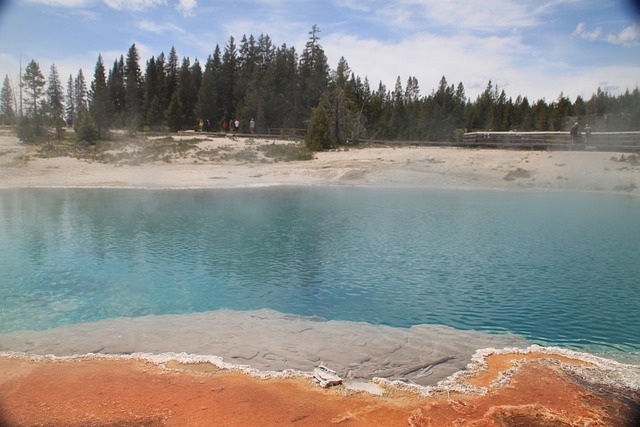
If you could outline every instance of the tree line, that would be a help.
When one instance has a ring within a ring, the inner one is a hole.
[[[573,101],[561,94],[550,103],[543,99],[532,102],[520,95],[514,100],[490,81],[484,91],[473,100],[467,97],[462,83],[449,84],[444,76],[430,94],[422,96],[417,78],[409,77],[404,86],[399,76],[392,91],[381,82],[376,89],[352,71],[343,56],[335,69],[330,69],[320,40],[318,27],[314,25],[302,53],[284,44],[276,48],[268,35],[243,37],[238,45],[232,36],[221,49],[218,44],[204,64],[185,56],[180,62],[175,48],[150,58],[142,70],[139,54],[135,44],[108,69],[100,54],[90,84],[80,69],[76,76],[69,75],[65,88],[54,64],[46,80],[35,59],[28,64],[21,78],[22,87],[19,107],[10,79],[6,75],[0,94],[0,123],[16,124],[21,140],[32,140],[54,128],[57,137],[62,138],[66,127],[72,126],[84,140],[107,138],[111,129],[176,131],[196,128],[203,122],[208,130],[220,131],[226,121],[238,119],[246,131],[249,121],[255,119],[257,133],[264,133],[270,128],[308,129],[318,149],[361,140],[453,141],[465,131],[482,130],[558,131],[567,130],[575,120],[591,124],[594,130],[640,130],[640,95],[637,88],[616,97],[599,87],[588,101],[579,96]]]

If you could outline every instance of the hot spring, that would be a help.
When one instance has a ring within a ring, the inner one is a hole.
[[[640,362],[640,199],[629,196],[559,192],[303,187],[220,190],[40,189],[0,190],[0,335],[17,331],[41,331],[61,326],[118,318],[168,314],[183,315],[224,309],[238,311],[269,309],[291,314],[404,328],[427,324],[492,334],[517,334],[530,342],[588,352],[633,363]]]

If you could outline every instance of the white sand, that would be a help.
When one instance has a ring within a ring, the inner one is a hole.
[[[36,148],[23,144],[6,133],[0,135],[0,188],[41,187],[127,187],[150,188],[226,188],[250,186],[295,185],[341,185],[408,186],[451,188],[543,189],[614,192],[640,194],[640,167],[627,162],[613,161],[612,157],[619,160],[622,153],[573,151],[527,151],[493,150],[423,147],[380,147],[344,150],[318,153],[313,161],[280,162],[264,161],[249,162],[236,160],[208,161],[194,151],[182,157],[174,157],[169,163],[162,161],[131,166],[119,166],[63,157],[44,159],[35,156]],[[287,142],[261,139],[210,138],[201,142],[198,149],[205,153],[218,148],[230,153],[246,150],[256,151],[256,145]]]
[[[573,151],[544,151],[471,150],[451,148],[379,147],[318,153],[313,161],[286,162],[223,160],[208,161],[194,151],[166,162],[143,163],[137,166],[104,164],[65,157],[44,159],[36,156],[36,148],[23,144],[6,132],[0,135],[0,188],[61,187],[212,188],[285,185],[409,186],[460,189],[485,188],[578,191],[596,191],[640,195],[640,166],[620,159],[622,153]],[[421,326],[404,329],[345,322],[322,322],[263,310],[245,313],[226,311],[179,316],[151,316],[134,319],[115,319],[45,331],[0,335],[0,350],[62,355],[94,352],[116,354],[139,352],[159,353],[176,352],[217,355],[232,363],[247,364],[254,368],[265,370],[295,369],[309,371],[322,362],[345,377],[366,378],[377,376],[410,380],[422,384],[432,384],[465,367],[477,349],[486,347],[527,346],[522,338],[460,331],[440,326]],[[285,143],[268,140],[214,138],[201,141],[198,148],[205,152],[222,148],[227,153],[256,149],[257,144]]]

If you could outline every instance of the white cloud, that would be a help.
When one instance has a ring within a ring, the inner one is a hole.
[[[239,43],[243,35],[249,36],[252,33],[256,38],[261,34],[268,35],[277,46],[285,42],[289,46],[304,46],[310,26],[306,27],[306,23],[295,22],[282,16],[276,15],[259,20],[246,18],[225,20],[221,25],[221,29],[220,36],[222,37],[221,48],[225,45],[228,40],[229,36],[233,36],[237,45]]]
[[[94,2],[93,0],[26,0],[27,2],[35,4],[39,4],[49,6],[64,7],[73,8],[82,7],[90,4]]]
[[[609,34],[607,37],[607,41],[613,44],[616,44],[624,46],[636,46],[640,45],[640,24],[636,24],[630,26],[623,29],[617,34]]]
[[[375,16],[377,22],[399,30],[432,28],[436,27],[453,29],[457,32],[474,31],[493,33],[516,27],[520,28],[534,26],[540,24],[540,17],[546,14],[549,8],[540,7],[539,2],[510,0],[487,0],[480,2],[465,0],[402,0],[382,1],[349,0],[334,3],[338,6],[367,15]]]
[[[592,41],[605,41],[612,44],[628,47],[636,46],[640,45],[640,24],[634,24],[622,29],[617,33],[611,33],[606,36],[603,33],[601,27],[597,27],[592,31],[587,31],[586,27],[587,27],[586,23],[582,22],[577,25],[575,30],[572,34],[572,36],[577,36]]]
[[[153,7],[160,5],[166,5],[166,0],[104,0],[105,4],[110,7],[117,10],[127,10],[138,11]]]
[[[586,28],[587,27],[585,22],[580,22],[577,26],[575,30],[572,34],[572,36],[577,36],[589,40],[594,41],[600,39],[602,34],[602,30],[600,27],[596,27],[593,31],[589,32]]]
[[[514,96],[523,91],[515,81],[522,73],[517,70],[519,61],[525,56],[530,57],[535,55],[531,48],[523,45],[519,37],[511,35],[503,37],[477,37],[470,35],[460,35],[447,37],[425,34],[412,37],[397,43],[386,43],[370,39],[362,39],[349,35],[339,35],[333,34],[324,39],[323,46],[334,68],[341,56],[345,57],[356,75],[368,78],[370,86],[375,90],[381,80],[390,90],[399,75],[404,86],[409,76],[414,76],[418,79],[423,95],[429,94],[437,85],[443,75],[451,85],[462,81],[469,96],[474,97],[485,88],[489,80],[510,92],[515,91]]]
[[[197,0],[179,0],[178,4],[176,7],[177,10],[181,12],[184,16],[191,16],[195,15],[194,10],[197,6]]]
[[[158,34],[166,33],[167,32],[180,34],[184,34],[186,32],[182,28],[174,24],[170,23],[166,23],[158,24],[148,20],[144,20],[137,23],[137,27],[143,30]]]

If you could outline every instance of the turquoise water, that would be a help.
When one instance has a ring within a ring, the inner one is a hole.
[[[603,194],[312,187],[221,190],[118,190],[46,189],[0,191],[0,332],[35,330],[114,317],[201,312],[223,308],[242,310],[269,308],[282,312],[403,327],[420,324],[439,324],[494,333],[511,332],[542,344],[607,353],[639,354],[640,348],[640,198]]]

